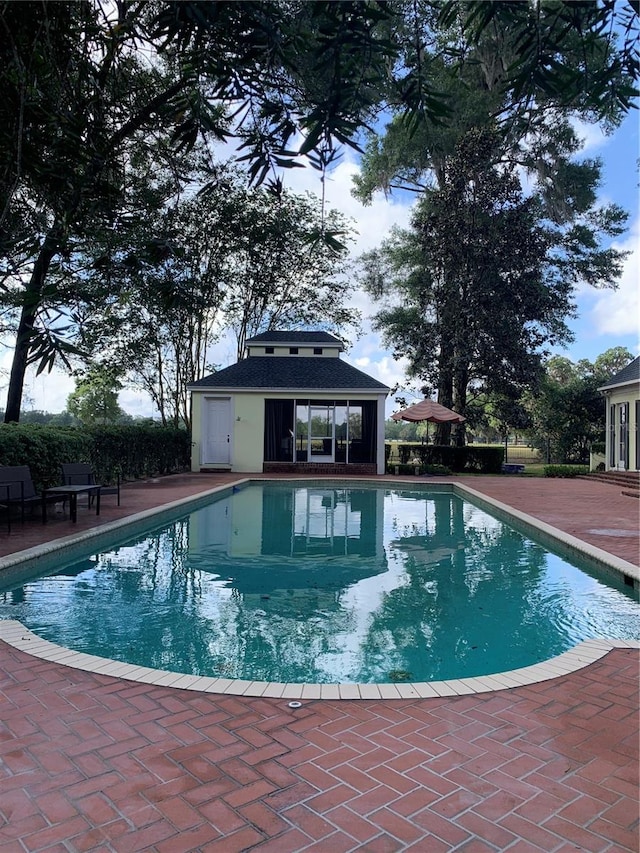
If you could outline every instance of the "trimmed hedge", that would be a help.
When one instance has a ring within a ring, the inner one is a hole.
[[[574,478],[589,473],[589,467],[580,465],[546,465],[543,470],[545,477],[556,478]]]
[[[414,458],[420,459],[421,464],[428,466],[439,465],[457,473],[468,472],[491,474],[500,474],[504,456],[504,449],[500,447],[479,447],[468,445],[460,447],[454,446],[427,445],[419,443],[398,444],[400,463],[406,465]]]
[[[37,490],[61,483],[60,464],[67,462],[87,462],[91,464],[98,482],[106,484],[114,483],[119,473],[121,481],[188,470],[190,466],[191,436],[185,430],[149,425],[128,425],[87,429],[39,425],[0,424],[0,465],[28,465]]]
[[[113,481],[118,471],[122,479],[131,479],[166,474],[190,468],[191,436],[188,432],[170,427],[125,425],[127,426],[94,428],[87,431],[92,440],[91,458],[87,460],[92,463],[97,476],[101,476],[104,482]]]

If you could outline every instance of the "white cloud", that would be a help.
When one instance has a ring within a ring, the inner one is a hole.
[[[339,163],[327,176],[325,182],[325,200],[327,208],[337,210],[354,223],[358,233],[351,253],[354,257],[377,246],[389,232],[392,226],[408,227],[414,199],[385,198],[381,193],[375,195],[370,205],[365,206],[352,195],[353,177],[360,171],[352,151],[347,149]],[[308,167],[287,171],[284,176],[285,186],[295,192],[309,191],[321,198],[322,188],[320,173],[316,170]]]
[[[387,199],[381,194],[376,194],[370,205],[366,206],[352,196],[353,177],[359,170],[355,163],[344,160],[330,176],[327,186],[327,198],[329,205],[338,209],[357,223],[358,236],[352,253],[356,255],[374,248],[386,237],[393,226],[408,227],[412,209],[412,202]]]
[[[595,300],[587,315],[588,320],[597,334],[638,335],[640,320],[639,284],[640,280],[640,219],[636,219],[628,238],[623,242],[614,244],[615,248],[631,252],[624,264],[624,269],[617,290],[597,291],[590,297]],[[589,299],[589,295],[583,292],[583,298]]]
[[[120,393],[118,397],[118,402],[121,408],[127,413],[135,417],[150,418],[158,419],[159,414],[149,395],[140,390],[125,388]]]
[[[581,154],[593,154],[601,148],[605,146],[612,137],[604,133],[600,125],[585,122],[578,119],[573,119],[571,123],[578,137],[582,142]]]
[[[34,369],[27,372],[23,397],[23,409],[28,410],[39,410],[56,413],[66,410],[67,399],[70,393],[75,390],[75,380],[67,374],[57,369],[49,373],[43,373],[36,377]]]

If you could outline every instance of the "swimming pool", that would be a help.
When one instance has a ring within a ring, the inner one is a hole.
[[[86,556],[42,579],[15,584],[0,595],[0,618],[19,620],[38,635],[72,649],[155,669],[248,681],[327,684],[432,681],[463,678],[524,667],[560,654],[586,638],[638,638],[638,604],[632,589],[609,577],[607,582],[547,549],[472,503],[446,491],[326,483],[252,484],[230,492],[170,524]]]

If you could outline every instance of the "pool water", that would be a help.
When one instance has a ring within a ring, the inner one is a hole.
[[[444,680],[506,671],[549,659],[588,638],[637,639],[640,627],[640,610],[634,590],[611,578],[601,579],[558,556],[477,507],[447,492],[300,482],[252,484],[221,497],[165,527],[60,568],[55,573],[0,592],[0,618],[17,619],[40,636],[72,649],[154,668],[201,675],[297,683],[367,683]]]

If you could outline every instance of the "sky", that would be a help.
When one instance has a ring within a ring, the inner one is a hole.
[[[578,317],[568,323],[576,339],[567,348],[553,350],[575,362],[581,359],[593,361],[598,355],[615,346],[626,346],[634,356],[640,353],[640,286],[640,216],[638,171],[640,110],[632,110],[614,135],[607,137],[595,126],[580,126],[580,135],[584,139],[583,156],[600,158],[604,165],[599,197],[603,203],[615,202],[629,213],[628,231],[613,243],[618,248],[629,252],[617,290],[599,290],[585,286],[576,292]],[[357,233],[352,252],[354,257],[379,245],[393,226],[405,227],[409,225],[413,198],[405,196],[385,198],[382,193],[376,195],[369,206],[362,205],[351,194],[353,177],[358,171],[358,153],[345,148],[342,158],[326,182],[327,207],[339,210],[352,221]],[[382,346],[380,335],[371,329],[371,318],[376,309],[364,293],[356,293],[354,303],[363,313],[363,333],[342,356],[344,360],[391,387],[399,385],[407,389],[403,360],[398,361]],[[67,396],[74,388],[74,379],[56,370],[50,374],[28,377],[22,408],[58,412],[65,409]],[[135,416],[158,417],[151,400],[141,391],[126,389],[120,393],[119,402],[123,410]],[[284,176],[285,184],[292,191],[322,193],[318,173],[310,168],[289,170]],[[230,337],[216,345],[210,360],[221,368],[235,362],[235,340]],[[11,361],[11,349],[0,356],[0,405],[4,405],[6,394],[6,378]],[[387,401],[387,416],[400,408],[391,394]],[[421,398],[418,393],[410,390],[402,392],[408,402]]]

